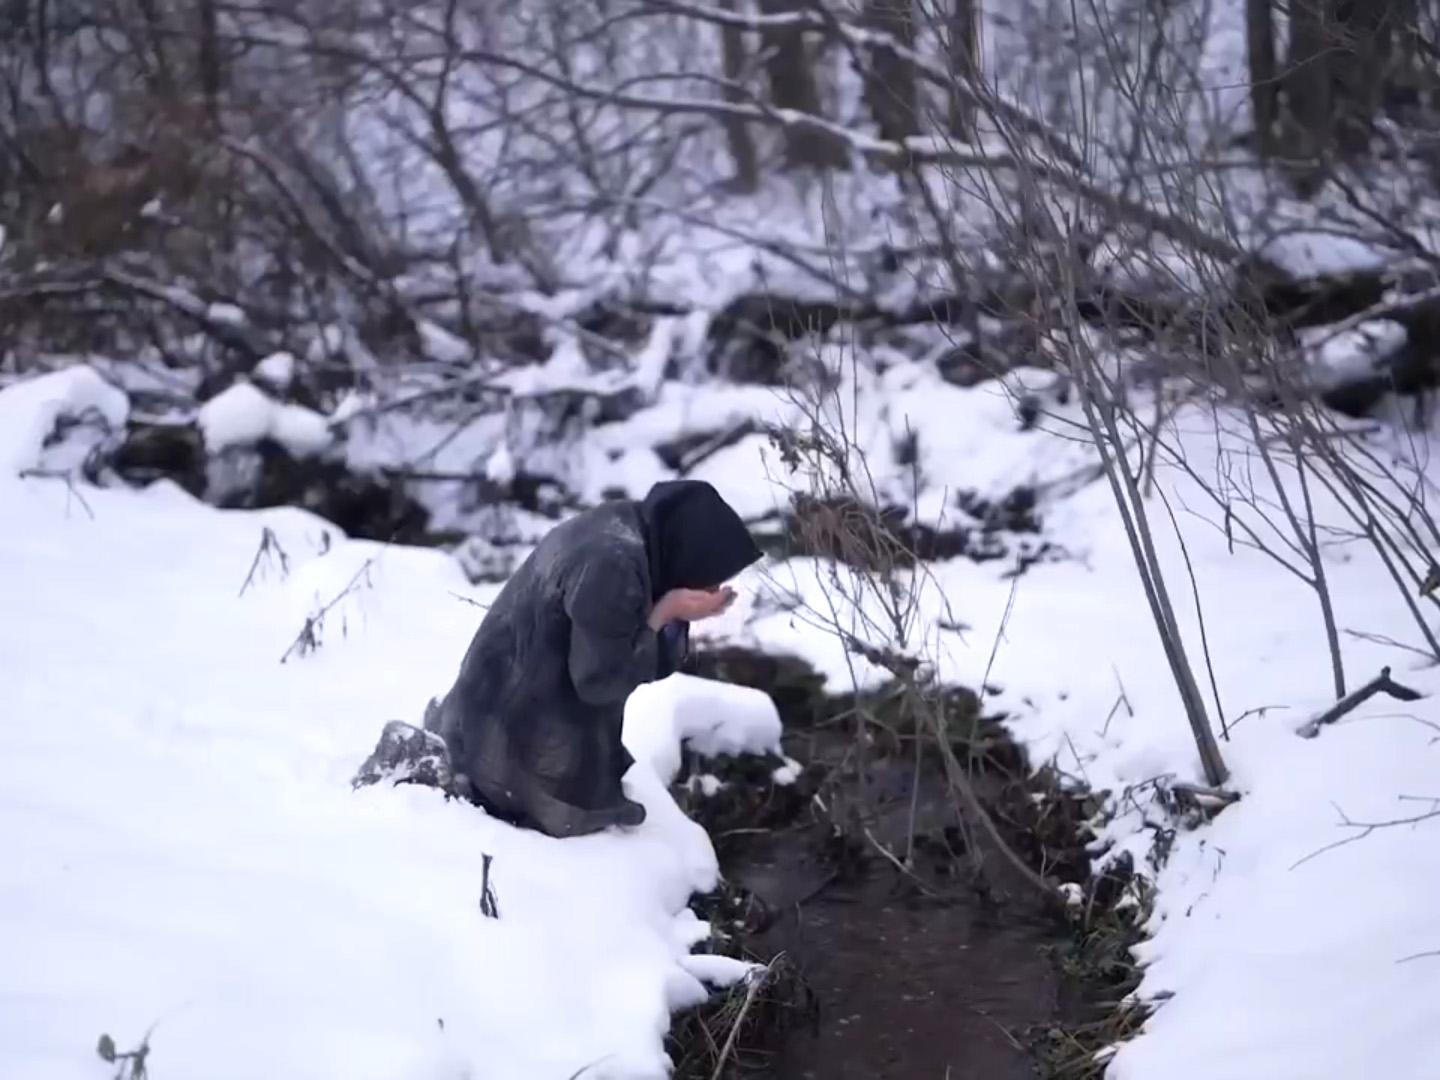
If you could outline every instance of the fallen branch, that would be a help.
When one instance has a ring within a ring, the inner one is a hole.
[[[1171,784],[1169,790],[1178,800],[1202,811],[1214,811],[1242,800],[1239,793],[1223,789],[1184,782]]]
[[[1388,319],[1395,320],[1397,316],[1411,316],[1417,314],[1420,309],[1440,302],[1440,287],[1434,287],[1419,292],[1407,294],[1377,303],[1335,323],[1329,325],[1325,333],[1311,342],[1309,347],[1314,349],[1369,321]]]
[[[746,419],[718,433],[681,455],[677,472],[682,476],[687,476],[700,465],[718,453],[734,445],[747,436],[756,433],[758,429],[752,420]]]
[[[1402,701],[1415,701],[1423,696],[1418,692],[1395,682],[1391,677],[1389,666],[1382,668],[1379,675],[1368,683],[1345,696],[1324,712],[1300,727],[1297,732],[1302,738],[1313,738],[1318,735],[1321,728],[1337,721],[1379,692]]]

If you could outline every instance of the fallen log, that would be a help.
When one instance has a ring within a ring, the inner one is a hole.
[[[1420,699],[1423,695],[1394,681],[1391,677],[1391,669],[1387,666],[1382,669],[1379,675],[1363,686],[1346,695],[1329,708],[1300,727],[1297,732],[1302,738],[1315,738],[1322,728],[1337,721],[1379,692],[1401,701],[1412,701]]]

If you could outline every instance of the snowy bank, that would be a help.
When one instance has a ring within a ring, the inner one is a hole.
[[[1,593],[12,616],[0,624],[6,750],[0,764],[0,1076],[55,1080],[97,1076],[96,1037],[107,1031],[127,1051],[153,1026],[151,1066],[157,1078],[403,1079],[663,1078],[668,1069],[663,1043],[671,1010],[704,1000],[706,987],[744,974],[734,963],[690,954],[709,932],[685,905],[692,894],[716,884],[717,864],[706,834],[680,812],[665,788],[681,736],[736,750],[770,750],[780,734],[772,707],[691,681],[652,687],[627,710],[626,738],[638,761],[626,783],[650,812],[640,829],[562,841],[512,829],[424,787],[349,788],[349,780],[387,718],[418,720],[428,696],[446,688],[474,628],[485,594],[471,589],[453,560],[437,552],[348,541],[324,521],[299,511],[219,512],[162,482],[142,492],[85,489],[83,511],[63,481],[17,479],[59,417],[91,405],[123,421],[123,400],[80,368],[0,391]],[[314,617],[318,647],[289,651],[307,617]],[[481,914],[484,854],[499,918]]]

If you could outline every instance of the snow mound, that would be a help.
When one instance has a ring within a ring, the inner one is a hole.
[[[1373,319],[1339,331],[1324,326],[1301,331],[1301,339],[1322,389],[1372,377],[1383,370],[1384,363],[1406,346],[1408,335],[1404,325],[1392,320]]]
[[[127,395],[106,381],[90,366],[79,365],[18,383],[0,392],[0,476],[10,477],[36,466],[47,440],[51,439],[59,423],[92,418],[112,430],[122,429],[129,415],[129,401]]]
[[[254,376],[262,382],[278,391],[282,392],[290,388],[295,376],[296,360],[292,353],[285,351],[279,351],[270,354],[258,361],[253,371]]]
[[[665,723],[648,726],[644,731],[627,728],[627,745],[638,761],[644,761],[668,783],[675,778],[681,766],[680,745],[682,741],[703,757],[748,754],[780,754],[781,722],[772,698],[760,691],[678,673],[660,682],[639,687],[627,704],[627,725],[631,724],[630,715],[664,719]]]
[[[1298,279],[1373,271],[1385,265],[1388,256],[1383,247],[1360,236],[1346,235],[1333,230],[1291,228],[1260,246],[1257,253]]]
[[[238,382],[200,406],[197,419],[207,447],[213,453],[233,447],[248,447],[267,439],[274,441],[297,457],[314,456],[332,444],[333,437],[325,418],[312,410],[299,406],[275,401],[251,382]]]

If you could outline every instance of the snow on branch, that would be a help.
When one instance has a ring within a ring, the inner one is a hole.
[[[877,31],[848,27],[840,23],[815,23],[817,29],[840,27],[857,47],[896,49],[953,92],[972,95],[975,106],[989,113],[1005,129],[1039,144],[1033,151],[1011,139],[1012,152],[995,153],[954,146],[928,137],[897,142],[877,138],[808,112],[771,106],[739,86],[732,87],[751,99],[748,103],[689,96],[653,96],[590,84],[504,51],[472,47],[450,51],[443,57],[452,62],[467,62],[526,76],[576,98],[626,110],[647,112],[662,116],[701,116],[720,121],[746,121],[794,132],[812,133],[836,141],[870,164],[893,168],[934,165],[1001,171],[1055,185],[1105,211],[1110,216],[1158,234],[1205,255],[1229,262],[1240,261],[1244,251],[1226,239],[1206,232],[1196,224],[1106,189],[1087,176],[1083,164],[1060,136],[1024,110],[960,83],[955,76]],[[373,69],[392,82],[397,77],[385,61],[351,42],[327,39],[305,43],[306,50]],[[710,18],[710,9],[698,8],[680,12]],[[282,46],[262,37],[247,38],[252,44]]]
[[[684,3],[679,0],[647,0],[646,7],[692,18],[719,26],[758,32],[797,29],[830,34],[843,40],[851,47],[871,52],[887,51],[903,61],[926,81],[956,95],[966,104],[996,116],[1041,143],[1062,162],[1078,170],[1084,162],[1061,134],[1016,104],[1002,100],[982,87],[966,81],[954,70],[925,56],[886,31],[851,24],[826,11],[799,11],[776,14],[738,13],[703,5]]]

